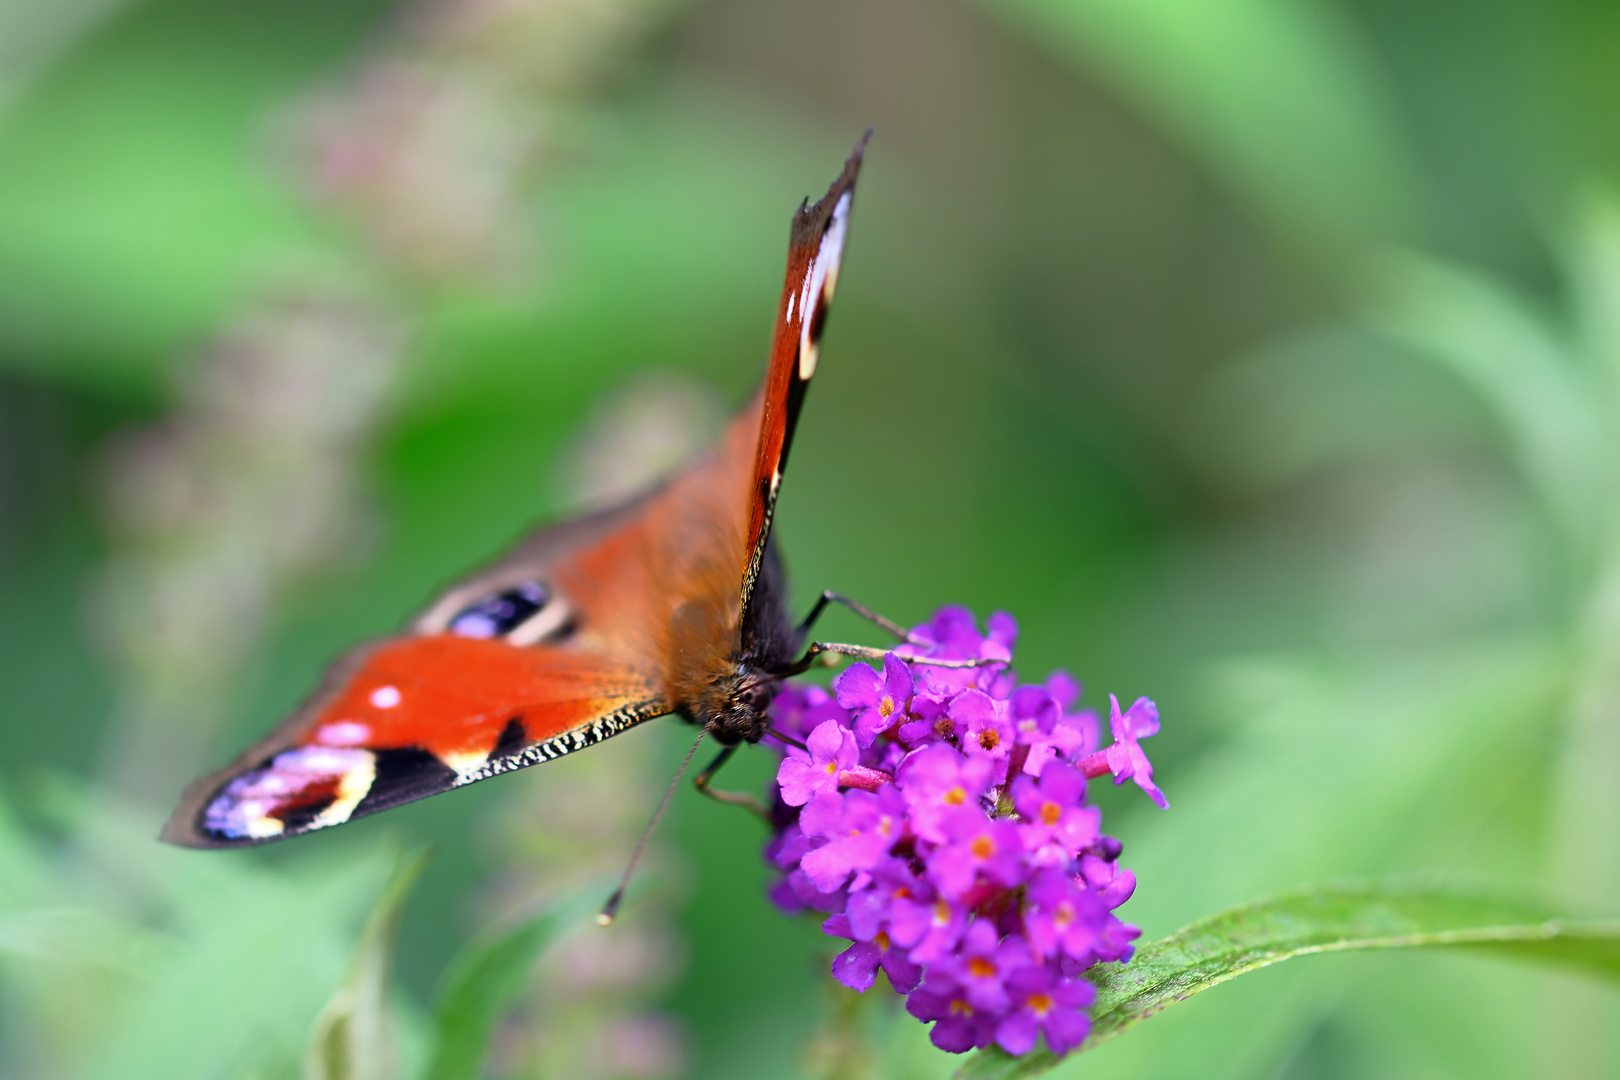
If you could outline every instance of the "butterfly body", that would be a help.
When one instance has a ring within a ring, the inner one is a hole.
[[[802,634],[787,617],[785,576],[769,530],[797,416],[817,361],[821,336],[837,277],[864,137],[825,197],[794,214],[785,284],[764,384],[732,420],[718,445],[654,489],[614,507],[542,529],[487,568],[444,592],[401,636],[358,647],[332,665],[318,690],[275,730],[228,765],[190,786],[162,833],[169,842],[198,847],[242,847],[298,835],[586,748],[657,716],[680,714],[729,748],[765,735],[765,713],[784,676],[795,670]]]
[[[766,711],[779,687],[783,671],[798,654],[801,636],[791,628],[780,602],[784,581],[778,558],[771,551],[754,602],[773,606],[770,616],[759,618],[745,636],[743,624],[728,627],[724,613],[708,611],[697,601],[676,611],[670,638],[682,652],[671,669],[677,673],[668,689],[677,713],[704,728],[722,745],[759,742],[767,728]]]

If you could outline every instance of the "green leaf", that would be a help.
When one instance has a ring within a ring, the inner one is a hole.
[[[268,136],[267,121],[367,33],[377,5],[298,2],[262,9],[187,3],[138,5],[80,43],[6,108],[0,128],[0,332],[6,342],[0,366],[139,398],[166,391],[168,378],[225,319],[272,283],[349,277],[350,250],[250,148]],[[30,40],[0,41],[3,60],[31,49]],[[57,8],[68,4],[5,4],[1,8]],[[92,0],[70,0],[88,19]],[[0,19],[0,33],[17,28],[13,19]],[[0,70],[0,92],[15,73]]]
[[[1325,6],[1274,0],[1234,0],[1216,5],[1189,0],[980,0],[983,6],[1024,30],[1037,45],[1093,74],[1102,75],[1157,116],[1171,134],[1211,163],[1256,209],[1292,231],[1332,244],[1403,232],[1415,215],[1414,172],[1389,95],[1357,34]]]
[[[154,903],[176,945],[155,951],[134,988],[98,1009],[75,1033],[86,1049],[85,1080],[190,1080],[239,1075],[250,1065],[282,1046],[294,1062],[330,989],[341,981],[354,941],[353,930],[387,878],[389,863],[382,856],[351,849],[342,858],[288,859],[273,869],[242,859],[219,859],[217,853],[161,849],[145,834],[132,841],[113,822],[107,834],[127,852],[122,863],[91,841],[81,847],[105,874],[128,865],[151,867]],[[143,827],[146,820],[127,815]]]
[[[97,26],[121,5],[122,0],[68,0],[52,4],[0,4],[0,113],[42,72],[87,33]]]
[[[576,892],[510,928],[474,939],[450,962],[434,1016],[434,1043],[426,1080],[477,1080],[492,1030],[505,1012],[515,1004],[526,987],[529,974],[540,954],[565,931],[592,918],[609,890],[597,884]]]
[[[389,1020],[388,1000],[392,951],[404,905],[427,859],[425,851],[400,855],[392,874],[360,934],[348,972],[314,1023],[305,1055],[305,1080],[386,1080],[396,1075],[395,1052]]]
[[[1316,886],[1246,904],[1195,922],[1140,949],[1129,964],[1101,964],[1089,974],[1098,987],[1092,1034],[1081,1049],[1090,1049],[1175,1003],[1239,975],[1295,957],[1314,953],[1405,947],[1471,948],[1584,969],[1620,980],[1620,920],[1563,920],[1528,905],[1400,884],[1375,882]],[[1040,1075],[1062,1060],[1044,1050],[1014,1058],[994,1048],[970,1059],[955,1075],[962,1080],[1002,1080]]]
[[[1567,331],[1506,285],[1473,270],[1413,253],[1387,257],[1365,311],[1372,326],[1393,340],[1451,371],[1493,411],[1522,473],[1558,515],[1579,551],[1588,551],[1600,541],[1606,523],[1606,503],[1593,495],[1612,490],[1614,471],[1605,410],[1609,403],[1596,372],[1574,350]]]
[[[1567,272],[1573,287],[1582,339],[1589,353],[1592,366],[1606,375],[1611,392],[1620,388],[1620,195],[1606,187],[1591,189],[1582,201],[1574,239],[1565,244]],[[1620,403],[1610,399],[1610,409]]]

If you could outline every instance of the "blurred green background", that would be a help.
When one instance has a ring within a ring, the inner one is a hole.
[[[1099,797],[1141,885],[1124,913],[1152,938],[1220,907],[1312,880],[1401,872],[1546,896],[1573,911],[1614,914],[1620,886],[1620,8],[1599,2],[1307,0],[693,0],[11,1],[0,6],[0,1066],[5,1077],[297,1076],[309,1026],[336,986],[395,844],[431,843],[435,854],[406,910],[397,962],[405,1059],[445,962],[468,936],[554,893],[559,880],[616,869],[687,736],[663,721],[595,752],[261,852],[174,852],[149,839],[180,786],[275,722],[346,644],[394,629],[440,586],[602,485],[581,481],[628,423],[671,428],[623,469],[661,461],[756,380],[770,333],[790,211],[829,182],[860,131],[875,126],[822,370],[804,414],[777,526],[800,606],[829,586],[907,622],[951,601],[1018,616],[1024,674],[1069,668],[1098,700],[1152,695],[1166,720],[1152,750],[1173,811],[1110,789]],[[912,1023],[851,1027],[824,971],[833,942],[769,908],[756,822],[681,792],[636,947],[547,961],[521,1011],[498,1032],[488,1071],[510,1076],[936,1076],[951,1069]],[[1221,988],[1060,1069],[1074,1077],[1620,1076],[1620,997],[1578,978],[1451,955],[1307,960]],[[762,782],[771,763],[755,753],[731,781]]]

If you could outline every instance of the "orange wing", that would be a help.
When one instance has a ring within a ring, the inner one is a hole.
[[[826,197],[795,215],[787,280],[765,385],[731,422],[721,445],[653,491],[613,508],[541,530],[497,563],[440,596],[403,636],[358,647],[330,667],[320,689],[286,721],[229,765],[191,785],[162,833],[166,841],[196,847],[245,847],[320,829],[584,748],[647,720],[680,710],[693,678],[714,655],[736,651],[762,566],[780,475],[833,290],[863,140]]]

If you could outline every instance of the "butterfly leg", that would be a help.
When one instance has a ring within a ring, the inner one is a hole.
[[[701,793],[720,802],[741,806],[751,811],[769,823],[771,819],[767,808],[752,794],[714,789],[710,787],[711,779],[738,750],[738,746],[729,746],[723,748],[710,765],[694,778],[694,785]]]
[[[798,632],[801,636],[807,633],[818,619],[829,603],[838,603],[871,622],[901,642],[912,641],[909,632],[895,622],[848,598],[829,590],[824,590],[810,612],[798,627]]]
[[[881,661],[889,650],[859,645],[827,642],[812,642],[801,659],[772,674],[776,677],[790,677],[808,670],[817,663],[832,663],[832,656],[839,655]],[[972,668],[1007,662],[1003,660],[988,658],[965,660],[950,660],[908,656],[904,658],[908,663],[947,668]]]

